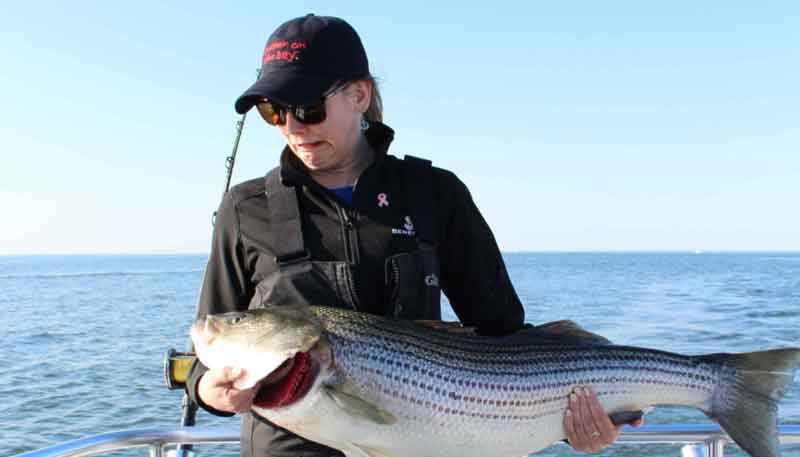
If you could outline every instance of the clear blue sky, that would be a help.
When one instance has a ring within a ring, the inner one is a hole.
[[[235,138],[233,100],[252,82],[266,38],[284,20],[310,12],[344,17],[359,31],[384,94],[387,123],[397,131],[393,153],[423,156],[455,172],[467,183],[503,250],[800,250],[800,2],[779,2],[500,2],[388,2],[81,2],[5,2],[0,31],[0,253],[128,252],[135,253],[208,252],[211,229],[210,220],[224,186],[224,162]],[[255,117],[248,118],[233,181],[259,176],[277,163],[281,137]]]

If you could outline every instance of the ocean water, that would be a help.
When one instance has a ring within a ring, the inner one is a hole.
[[[93,434],[133,428],[179,425],[181,393],[165,389],[162,372],[163,353],[169,348],[184,349],[205,262],[204,255],[150,256],[0,256],[0,313],[3,324],[0,333],[4,354],[0,363],[0,455],[10,455]],[[747,351],[773,347],[800,346],[800,254],[774,253],[679,254],[675,253],[506,253],[507,267],[527,312],[527,321],[535,323],[569,318],[619,344],[639,345],[690,354]],[[709,423],[702,413],[685,408],[662,407],[647,415],[647,423]],[[601,453],[608,456],[678,456],[681,449],[675,445],[640,446],[616,445]],[[779,406],[782,424],[800,424],[800,379]],[[199,455],[238,456],[236,446],[202,446]],[[197,425],[236,425],[236,418],[218,418],[200,411]],[[555,445],[537,456],[573,455],[567,446]],[[800,457],[800,446],[783,446],[783,455]],[[114,453],[118,455],[146,455],[145,449]],[[728,455],[745,455],[733,446],[727,447]]]

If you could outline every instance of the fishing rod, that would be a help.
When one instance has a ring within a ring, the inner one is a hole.
[[[231,154],[225,159],[226,175],[225,187],[223,192],[223,196],[229,191],[234,167],[240,141],[247,115],[246,111],[236,123],[236,135]],[[256,70],[256,80],[260,79],[261,69]],[[217,212],[215,211],[212,218],[212,225],[215,220]]]

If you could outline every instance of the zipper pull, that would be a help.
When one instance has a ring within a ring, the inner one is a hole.
[[[342,213],[345,225],[345,227],[349,230],[351,230],[355,228],[355,221],[353,215],[351,215],[349,211],[345,209]]]

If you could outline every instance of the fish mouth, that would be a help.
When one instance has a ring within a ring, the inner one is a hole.
[[[274,409],[288,406],[296,402],[307,393],[319,371],[319,367],[308,352],[299,352],[285,361],[278,370],[291,363],[292,366],[288,374],[275,384],[261,387],[253,400],[253,405],[259,407],[267,409]]]

